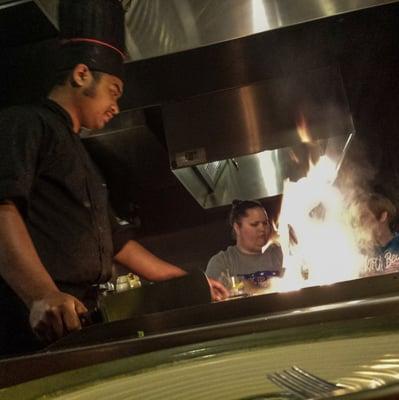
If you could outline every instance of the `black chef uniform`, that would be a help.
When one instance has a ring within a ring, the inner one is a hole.
[[[59,288],[78,297],[90,307],[91,284],[107,281],[111,276],[114,250],[119,251],[129,237],[121,228],[109,210],[106,187],[83,146],[79,137],[72,130],[72,122],[68,114],[54,102],[47,100],[41,105],[32,107],[15,107],[0,113],[0,199],[13,199],[18,206],[42,262]],[[17,310],[23,313],[23,319],[27,320],[27,310],[2,279],[0,282],[0,297],[1,315],[12,320],[13,324],[20,326],[21,322],[15,323],[19,318]],[[11,336],[19,334],[11,324],[1,324],[3,328],[9,326]],[[114,248],[113,241],[113,234],[116,242]],[[31,330],[27,324],[26,329]]]
[[[109,210],[106,187],[84,148],[78,135],[72,131],[72,122],[69,114],[54,102],[47,100],[40,105],[27,107],[13,107],[0,113],[0,200],[10,199],[15,202],[24,220],[40,259],[59,289],[78,297],[90,308],[91,285],[107,281],[111,276],[113,255],[121,249],[130,236],[126,229],[122,231]],[[116,0],[59,0],[59,11],[61,38],[56,69],[61,72],[70,70],[79,63],[85,63],[91,70],[109,73],[123,79],[124,13],[121,3]],[[35,338],[29,325],[29,310],[5,282],[0,277],[0,354],[30,351],[43,346]]]

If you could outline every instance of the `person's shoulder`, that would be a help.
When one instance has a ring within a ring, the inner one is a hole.
[[[239,253],[238,249],[236,245],[232,245],[228,246],[223,252],[222,250],[222,253],[230,255]]]
[[[267,247],[266,252],[273,253],[281,253],[282,251],[281,245],[277,243],[272,243]]]
[[[270,244],[268,248],[279,249],[281,249],[281,245],[277,242],[274,242]]]
[[[16,105],[0,111],[0,134],[3,143],[10,140],[12,137],[12,143],[17,144],[17,143],[22,144],[21,139],[24,143],[27,140],[32,141],[42,140],[44,132],[46,131],[43,119],[38,110],[38,107],[34,106]]]
[[[33,113],[37,113],[38,111],[46,109],[44,102],[44,99],[43,101],[39,101],[34,103],[28,104],[20,104],[8,106],[0,109],[0,114],[12,114],[29,113],[27,114]]]
[[[391,241],[389,245],[389,247],[398,251],[399,253],[399,235],[397,232]]]
[[[205,272],[207,276],[214,279],[218,279],[218,278],[220,274],[220,269],[222,268],[223,262],[223,251],[219,251],[219,252],[212,256],[209,260],[207,264],[206,270]]]
[[[31,107],[29,107],[26,105],[14,105],[4,108],[3,107],[0,111],[0,117],[15,116],[17,116],[23,118],[29,111]]]
[[[225,253],[225,250],[222,250],[220,251],[215,254],[210,258],[209,263],[215,262],[216,261],[223,257],[224,257]]]
[[[13,121],[19,125],[28,124],[32,127],[36,123],[41,123],[45,109],[42,105],[38,104],[32,105],[16,105],[0,110],[0,120],[5,122],[9,121]]]
[[[236,246],[228,246],[226,249],[218,251],[217,253],[212,256],[213,259],[213,257],[217,258],[231,254],[236,253],[237,251]]]
[[[272,264],[273,264],[274,268],[280,268],[282,267],[283,259],[283,252],[281,247],[280,244],[276,243],[272,243],[266,250],[263,254],[262,254],[264,258],[271,260]]]
[[[235,247],[237,246],[228,246],[225,250],[221,250],[215,254],[210,258],[208,263],[208,267],[213,265],[222,263],[231,256],[236,254],[236,250]]]

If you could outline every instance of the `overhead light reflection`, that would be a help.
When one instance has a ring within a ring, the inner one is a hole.
[[[278,180],[276,174],[277,171],[275,158],[274,151],[267,151],[267,150],[257,154],[259,161],[260,168],[265,187],[266,187],[269,193],[278,193],[280,188],[279,189]]]
[[[252,17],[253,29],[255,32],[259,32],[270,29],[270,28],[263,0],[252,0],[251,7],[252,5]]]

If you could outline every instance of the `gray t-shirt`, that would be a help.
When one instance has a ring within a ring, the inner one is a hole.
[[[283,257],[281,247],[275,244],[271,244],[263,254],[245,254],[239,251],[236,245],[228,247],[225,251],[221,251],[215,255],[209,260],[206,271],[208,277],[219,280],[223,272],[226,275],[228,270],[230,276],[235,276],[241,274],[249,274],[261,271],[282,271],[282,263]]]

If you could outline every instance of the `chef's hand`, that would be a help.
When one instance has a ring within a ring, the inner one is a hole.
[[[210,285],[211,291],[211,296],[213,301],[218,301],[223,300],[229,297],[229,293],[227,289],[218,281],[210,278],[208,276],[208,281]]]
[[[58,292],[53,292],[45,297],[32,303],[30,311],[30,325],[37,336],[44,341],[49,342],[55,341],[70,332],[81,329],[81,324],[79,316],[87,312],[87,308],[76,298],[66,293],[60,291]]]

